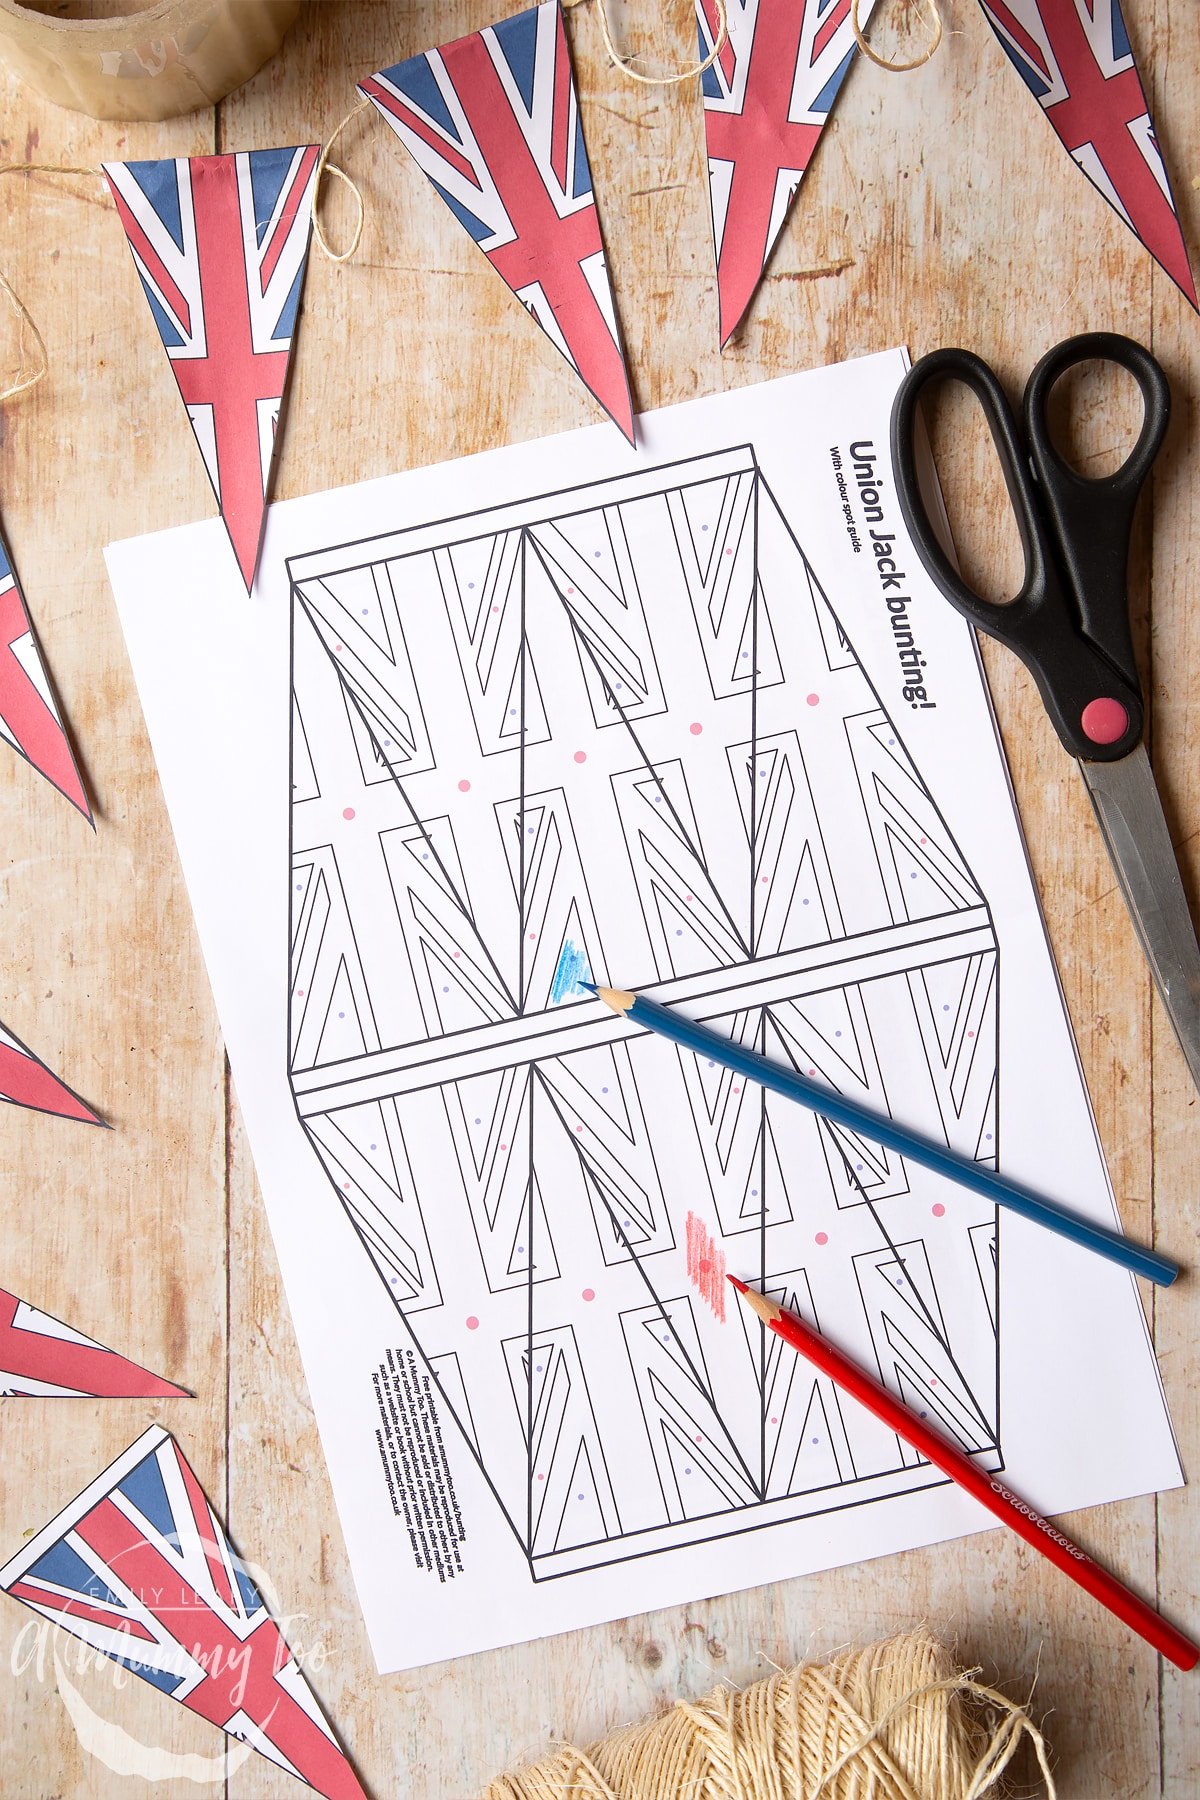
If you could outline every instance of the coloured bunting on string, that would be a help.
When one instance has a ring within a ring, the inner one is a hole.
[[[711,208],[718,277],[721,347],[725,347],[747,310],[856,51],[849,0],[727,0],[728,37],[716,60],[702,75]],[[695,0],[701,61],[710,55],[719,36],[719,15],[714,0]],[[875,0],[861,0],[860,24],[868,19]]]
[[[1118,0],[981,0],[981,5],[1003,49],[1078,166],[1145,246],[1194,308],[1197,295],[1172,194]]]
[[[359,91],[371,100],[492,264],[625,435],[633,442],[632,404],[594,198],[569,50],[558,0],[548,0],[495,25],[381,71],[361,83]]]
[[[197,1478],[172,1437],[157,1426],[147,1431],[47,1526],[35,1535],[0,1572],[0,1586],[16,1598],[308,1784],[327,1800],[365,1800],[364,1794],[247,1568],[234,1551]]]
[[[176,1386],[8,1292],[0,1288],[0,1396],[127,1397],[191,1397],[186,1389]]]
[[[0,1101],[101,1126],[104,1122],[24,1044],[0,1023]]]
[[[0,735],[94,824],[91,809],[5,542],[0,536]]]
[[[296,332],[310,240],[312,200],[320,146],[309,145],[175,160],[104,164],[104,169],[155,322],[184,400],[248,592],[253,585],[276,446],[277,426]]]

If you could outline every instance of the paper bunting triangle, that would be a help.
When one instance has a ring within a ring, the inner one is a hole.
[[[633,442],[632,405],[582,131],[573,71],[559,1],[547,0],[495,25],[381,71],[358,86],[402,141],[453,213],[624,434]]]
[[[276,442],[276,430],[295,337],[310,240],[312,195],[320,149],[312,145],[186,159],[104,164],[104,169],[150,308],[190,418],[247,590],[251,588],[257,563]]]
[[[851,0],[727,0],[728,37],[717,59],[702,76],[711,207],[718,276],[721,347],[725,346],[745,314],[856,51],[851,19]],[[718,38],[718,12],[713,0],[695,0],[701,61],[710,54]],[[868,19],[875,0],[862,0],[860,24]]]
[[[188,1390],[176,1386],[0,1288],[0,1396],[190,1397]]]
[[[27,1605],[305,1782],[326,1800],[367,1800],[245,1565],[233,1550],[190,1466],[169,1434],[156,1426],[147,1431],[47,1526],[37,1533],[0,1572],[0,1587]]]
[[[1126,31],[1119,0],[981,0],[981,5],[1003,49],[1078,166],[1145,246],[1195,308],[1197,295],[1169,182]]]
[[[99,1125],[104,1122],[25,1045],[0,1023],[0,1100],[22,1107]]]
[[[0,536],[0,735],[78,808],[91,824],[92,813],[5,542]]]

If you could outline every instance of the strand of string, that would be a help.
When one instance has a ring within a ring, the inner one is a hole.
[[[311,209],[313,235],[325,256],[334,264],[343,264],[351,259],[359,247],[365,223],[365,203],[360,189],[354,181],[343,169],[329,161],[330,153],[339,136],[351,121],[372,105],[368,99],[362,99],[345,114],[324,145],[316,168]],[[348,247],[336,253],[331,247],[319,217],[319,204],[325,175],[337,177],[354,196],[357,208],[357,218]]]
[[[597,0],[602,37],[611,62],[629,79],[646,86],[661,87],[676,85],[703,75],[718,59],[728,40],[728,17],[726,0],[709,0],[705,7],[706,18],[710,11],[716,15],[717,30],[710,51],[702,60],[676,72],[665,74],[647,74],[634,67],[634,62],[641,60],[640,53],[622,54],[616,48],[610,26],[607,0]],[[580,0],[567,0],[567,4],[577,4]]]
[[[0,288],[16,316],[18,324],[19,369],[15,379],[0,389],[0,405],[32,390],[45,378],[49,368],[49,359],[44,337],[28,309],[0,268]],[[0,165],[0,177],[15,174],[34,173],[67,176],[101,176],[103,171],[91,166],[50,165],[29,162]],[[26,331],[32,337],[36,352],[35,366],[27,371],[25,357]]]
[[[871,47],[862,30],[859,17],[861,0],[852,0],[850,16],[851,27],[858,49],[874,64],[888,73],[901,73],[910,72],[926,65],[932,58],[940,46],[944,33],[943,21],[938,0],[927,0],[933,29],[930,41],[922,54],[908,61],[890,61],[880,55]]]

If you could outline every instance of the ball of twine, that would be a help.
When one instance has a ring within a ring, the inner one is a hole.
[[[1024,1710],[1000,1693],[977,1682],[978,1670],[958,1671],[948,1650],[923,1630],[838,1656],[828,1664],[804,1664],[738,1691],[721,1686],[695,1703],[681,1701],[662,1717],[618,1731],[585,1749],[565,1745],[536,1765],[491,1782],[482,1800],[977,1800],[994,1793],[1025,1735],[1033,1746],[1050,1800],[1055,1792],[1043,1737]]]

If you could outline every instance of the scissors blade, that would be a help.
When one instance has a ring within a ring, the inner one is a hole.
[[[1129,755],[1111,763],[1080,762],[1098,821],[1133,922],[1196,1087],[1200,1091],[1200,951],[1151,764],[1143,744]]]

